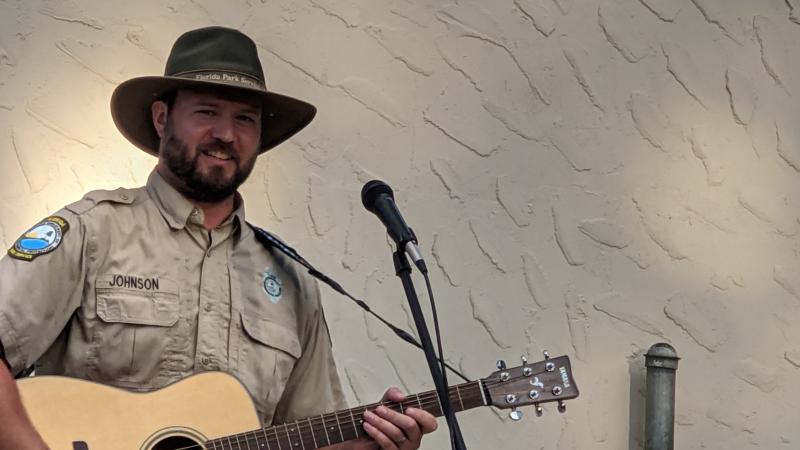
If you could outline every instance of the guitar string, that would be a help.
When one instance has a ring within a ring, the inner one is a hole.
[[[278,439],[282,437],[279,433],[277,426],[266,429],[253,430],[208,441],[212,443],[215,441],[225,444],[219,440],[237,437],[245,437],[248,443],[253,442],[258,443],[261,438],[257,434],[265,434],[269,444],[277,443]],[[333,423],[334,418],[338,419],[344,417],[343,415],[349,416],[351,411],[355,412],[362,409],[361,414],[370,408],[382,405],[387,406],[393,409],[400,404],[393,402],[382,402],[354,408],[345,412],[341,411],[325,415],[324,423],[318,419],[312,419],[316,424],[307,426],[311,432],[315,432],[315,428],[323,424]],[[428,398],[423,401],[420,395],[420,402],[414,401],[406,401],[415,404],[421,403],[423,408],[436,406],[439,404],[437,396],[435,399]],[[355,430],[356,423],[349,419],[339,426],[343,428],[349,433],[350,429]],[[302,422],[306,422],[307,418],[294,423],[282,424],[290,426],[295,425],[298,431],[302,433]],[[179,448],[174,450],[189,450],[202,448],[202,446],[194,443],[192,446]],[[282,436],[291,441],[291,436],[288,431]],[[309,439],[302,435],[297,436],[302,440]],[[476,400],[481,396],[475,395]]]
[[[304,419],[293,424],[298,428],[298,433],[303,433],[302,429],[305,422],[309,422],[308,428],[310,432],[315,433],[319,431],[317,427],[321,425],[327,428],[329,422],[335,419],[340,427],[339,422],[340,414],[350,415],[350,413],[361,409],[361,413],[379,405],[385,405],[396,411],[400,404],[396,402],[382,402],[355,408],[342,412],[337,412],[326,415],[319,419],[315,418],[310,420]],[[239,443],[239,437],[244,439],[247,446],[251,441],[258,446],[262,438],[258,435],[263,434],[267,441],[267,445],[273,443],[277,443],[280,438],[279,433],[276,428],[271,436],[267,434],[267,429],[259,429],[233,435],[225,438],[236,438]],[[410,405],[414,403],[422,404],[423,408],[439,406],[438,396],[433,392],[418,395],[417,401],[411,400],[407,400],[403,402]],[[488,378],[484,380],[484,385],[488,387],[507,382],[500,380]],[[356,425],[353,421],[344,421],[349,434],[351,428],[355,431]],[[481,397],[472,392],[467,392],[468,400],[473,400]],[[215,441],[218,442],[224,446],[226,444],[218,439],[214,439],[207,442],[216,446]],[[304,442],[308,439],[307,435],[298,434],[298,437]],[[196,444],[190,447],[185,447],[186,450],[190,449],[203,448]],[[291,437],[287,431],[285,438],[291,443]],[[470,387],[478,387],[477,383]],[[538,375],[545,372],[537,372]]]
[[[343,411],[339,411],[325,415],[320,418],[308,419],[302,419],[292,424],[283,425],[295,425],[299,433],[302,433],[303,422],[309,422],[308,428],[311,433],[317,433],[316,427],[321,426],[327,428],[330,420],[331,425],[336,419],[337,427],[341,428],[340,422],[341,414],[349,415],[361,409],[359,416],[366,411],[381,405],[386,406],[395,411],[399,412],[400,403],[408,403],[412,408],[414,403],[421,405],[423,409],[437,406],[441,409],[438,396],[434,390],[429,392],[417,395],[415,399],[408,399],[401,402],[382,402],[366,405]],[[209,443],[219,442],[224,445],[219,439],[230,438],[237,438],[237,443],[240,437],[244,439],[247,446],[252,442],[258,445],[262,438],[258,436],[262,433],[267,440],[268,447],[271,443],[278,443],[280,436],[276,427],[269,435],[267,428],[257,430],[253,430],[207,441]],[[477,395],[473,392],[459,393],[455,386],[450,386],[450,394],[456,393],[462,397],[466,396],[468,400],[482,398],[482,395]],[[504,381],[498,378],[487,378],[483,380],[483,384],[486,388],[509,382],[509,380]],[[180,448],[175,450],[185,450],[202,449],[203,445],[195,444],[191,446]],[[345,420],[345,428],[356,428],[355,422],[351,420]],[[470,389],[479,388],[478,382],[466,383]],[[291,438],[287,428],[285,436],[291,444]],[[299,438],[305,442],[307,435],[298,434]],[[547,371],[541,371],[531,375],[539,375]],[[459,389],[465,385],[458,385]]]

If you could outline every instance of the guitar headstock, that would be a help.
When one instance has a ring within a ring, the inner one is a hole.
[[[545,352],[545,360],[533,363],[528,363],[527,359],[523,357],[523,365],[508,370],[503,361],[498,361],[499,370],[482,380],[485,389],[488,393],[488,400],[490,405],[503,409],[513,408],[510,417],[515,420],[519,420],[523,414],[515,408],[530,405],[536,405],[537,415],[541,416],[542,412],[541,403],[558,402],[558,408],[560,412],[564,412],[566,408],[563,401],[578,397],[579,393],[572,374],[569,356],[561,356],[552,358]]]

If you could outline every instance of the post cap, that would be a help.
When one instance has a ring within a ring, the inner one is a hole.
[[[667,343],[658,343],[651,346],[645,355],[646,359],[646,366],[676,370],[677,368],[679,358],[674,347]]]

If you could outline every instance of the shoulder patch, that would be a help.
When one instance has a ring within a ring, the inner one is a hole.
[[[97,205],[104,202],[110,202],[122,204],[131,204],[135,200],[136,194],[136,189],[119,188],[114,190],[97,190],[86,193],[82,199],[64,207],[68,210],[79,215],[89,211]]]
[[[51,252],[58,248],[62,242],[64,234],[69,230],[69,223],[63,218],[59,216],[50,216],[31,228],[18,239],[8,251],[8,255],[13,258],[25,261],[31,261],[37,257]]]

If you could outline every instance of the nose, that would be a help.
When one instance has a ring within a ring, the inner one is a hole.
[[[227,143],[232,143],[234,140],[234,126],[233,119],[222,115],[217,117],[217,118],[211,131],[212,137],[220,141]]]

